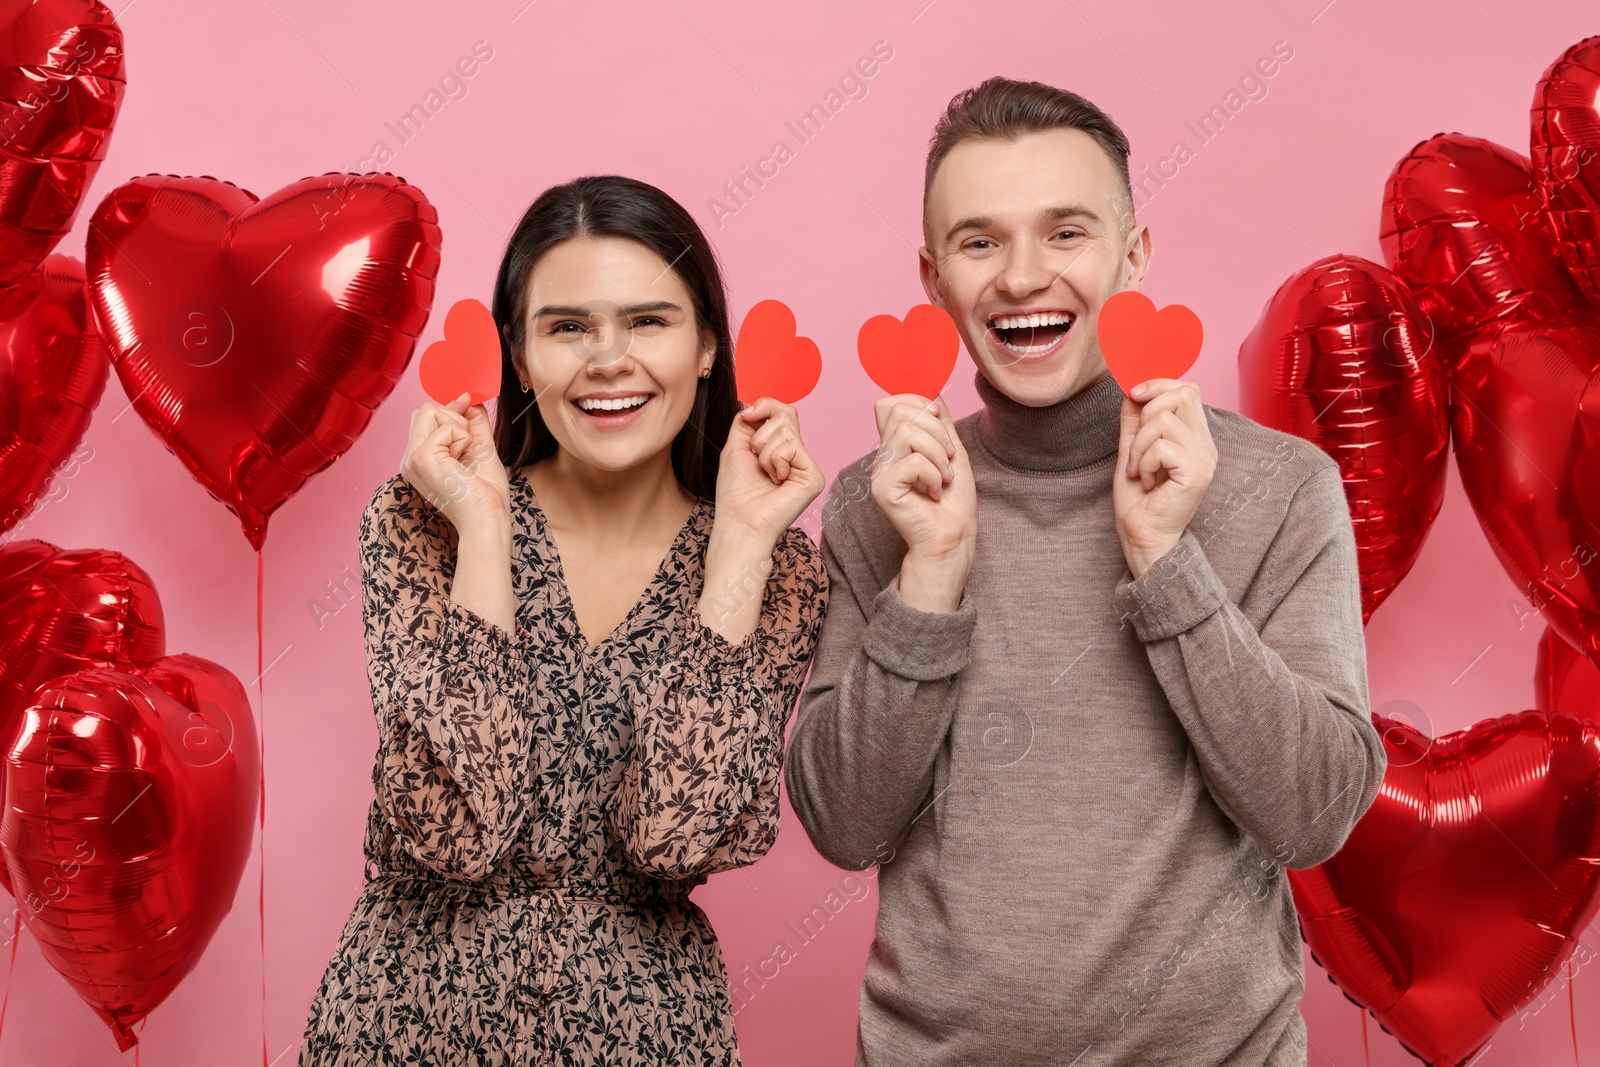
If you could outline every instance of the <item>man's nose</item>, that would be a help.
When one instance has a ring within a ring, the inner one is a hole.
[[[1047,266],[1043,251],[1029,246],[1015,246],[1007,251],[997,282],[997,287],[1009,297],[1018,298],[1048,288],[1055,279],[1055,274]]]

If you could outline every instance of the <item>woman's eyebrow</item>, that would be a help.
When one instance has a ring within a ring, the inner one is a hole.
[[[544,305],[533,312],[532,317],[558,316],[586,317],[594,313],[594,309],[580,306]],[[654,301],[626,306],[619,309],[622,313],[630,315],[662,311],[682,311],[681,306],[671,301]]]

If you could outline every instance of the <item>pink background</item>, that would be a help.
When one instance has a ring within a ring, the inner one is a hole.
[[[217,175],[262,195],[305,175],[358,167],[381,139],[395,155],[385,168],[420,186],[438,208],[445,237],[435,310],[422,344],[439,338],[443,308],[468,295],[487,300],[506,232],[541,188],[585,173],[620,172],[661,185],[696,213],[725,261],[736,315],[766,296],[785,299],[825,354],[823,380],[801,409],[810,444],[830,473],[872,447],[871,386],[853,355],[859,323],[922,300],[915,269],[923,154],[932,122],[951,94],[994,73],[1051,81],[1098,101],[1132,138],[1135,173],[1185,139],[1196,154],[1146,200],[1157,247],[1147,293],[1197,309],[1208,336],[1194,375],[1210,403],[1236,405],[1236,350],[1274,288],[1293,270],[1337,250],[1379,259],[1376,215],[1387,170],[1410,146],[1438,131],[1463,130],[1527,152],[1527,112],[1536,78],[1565,47],[1600,30],[1590,2],[1325,0],[1145,4],[912,0],[775,5],[703,0],[500,0],[450,4],[334,4],[320,0],[120,1],[130,85],[107,159],[61,252],[81,257],[89,210],[116,184],[146,172]],[[267,754],[266,951],[263,965],[253,858],[232,912],[196,970],[147,1021],[144,1063],[209,1065],[259,1063],[264,1020],[269,1060],[294,1063],[308,1005],[361,882],[360,846],[375,738],[361,644],[356,525],[374,487],[397,469],[410,411],[423,396],[412,372],[353,449],[275,515],[266,545],[264,709]],[[171,648],[218,660],[246,680],[255,674],[254,558],[232,515],[205,495],[133,413],[114,377],[86,438],[93,455],[19,535],[124,551],[152,574],[163,596]],[[1492,557],[1453,474],[1444,511],[1416,570],[1368,627],[1372,707],[1409,700],[1436,734],[1529,706],[1538,625]],[[852,1063],[858,988],[876,909],[875,882],[870,896],[849,902],[737,1015],[745,1063],[758,1067]],[[753,868],[719,875],[695,894],[717,927],[732,974],[769,956],[784,927],[851,883],[814,853],[789,806],[773,852]],[[106,1065],[126,1058],[23,934],[0,1045],[2,1064]],[[1361,1015],[1308,959],[1305,1002],[1314,1064],[1361,1065]],[[1503,1026],[1477,1064],[1567,1063],[1572,1054],[1566,993],[1558,985],[1547,1008]],[[1223,131],[1203,146],[1186,128],[1280,40],[1294,53]],[[784,124],[807,111],[879,40],[894,53],[810,143],[799,146]],[[481,39],[494,55],[408,144],[386,129]],[[707,203],[783,138],[795,155],[734,214],[715,213]],[[1600,984],[1576,981],[1579,1039],[1591,1062],[1600,1061]],[[948,393],[959,416],[977,406],[966,361]],[[1415,1063],[1372,1024],[1372,1063]]]

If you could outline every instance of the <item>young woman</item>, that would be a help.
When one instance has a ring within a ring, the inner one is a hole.
[[[507,245],[492,303],[503,338],[502,388],[492,431],[483,406],[425,404],[414,413],[400,473],[377,489],[360,527],[367,660],[380,737],[366,838],[367,880],[311,1008],[299,1065],[372,1064],[739,1064],[726,973],[714,932],[687,894],[711,873],[755,862],[776,838],[783,737],[826,607],[826,576],[814,543],[792,525],[824,483],[802,442],[794,409],[767,398],[738,411],[724,289],[711,248],[690,215],[659,189],[622,177],[588,177],[548,190],[530,206]]]

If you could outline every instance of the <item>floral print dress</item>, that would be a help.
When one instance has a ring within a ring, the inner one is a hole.
[[[697,610],[714,507],[701,498],[637,603],[614,631],[592,650],[580,632],[552,542],[523,471],[510,475],[517,636],[449,600],[455,557],[455,528],[398,474],[378,489],[360,522],[365,646],[379,740],[365,840],[366,881],[312,1004],[299,1065],[738,1065],[726,970],[714,932],[688,893],[711,873],[754,863],[776,840],[784,732],[813,650],[828,591],[819,551],[804,531],[792,527],[779,539],[769,576],[727,596],[763,595],[758,629],[735,644],[704,625]]]

